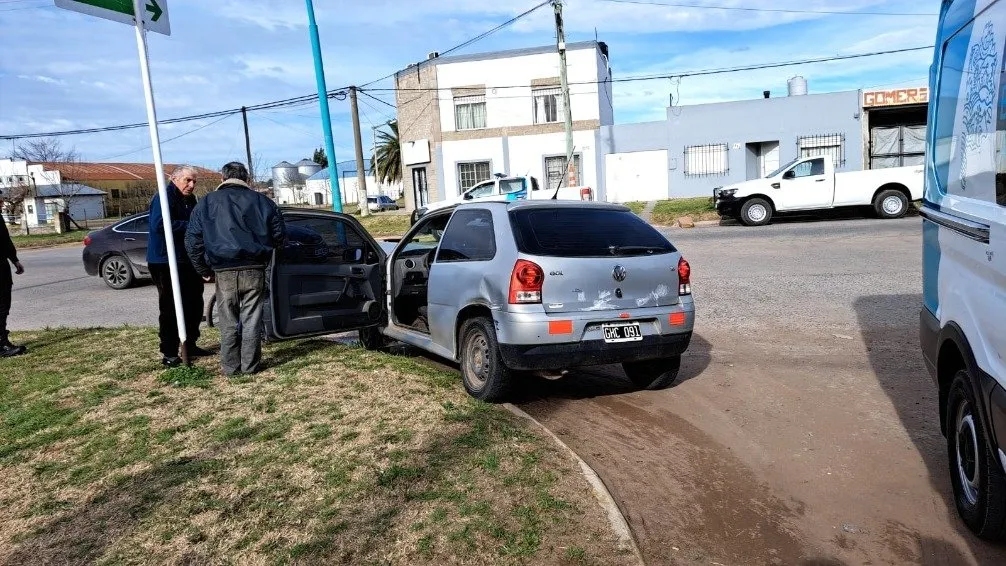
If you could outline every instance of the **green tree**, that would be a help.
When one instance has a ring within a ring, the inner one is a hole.
[[[323,167],[328,167],[328,159],[325,151],[323,147],[318,147],[314,152],[312,160]]]
[[[402,179],[402,169],[398,125],[397,121],[389,121],[390,132],[382,130],[378,132],[378,142],[375,155],[372,159],[372,166],[376,169],[375,176],[379,182],[390,183],[396,183]]]

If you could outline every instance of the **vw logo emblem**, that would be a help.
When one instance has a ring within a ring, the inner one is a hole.
[[[613,270],[613,277],[615,280],[620,282],[625,280],[627,273],[625,268],[620,265],[616,265]]]

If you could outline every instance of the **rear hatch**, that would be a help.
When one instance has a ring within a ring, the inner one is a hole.
[[[556,205],[518,208],[510,212],[515,239],[522,257],[539,265],[544,273],[542,288],[542,304],[546,312],[554,313],[625,310],[673,305],[679,303],[677,266],[680,254],[664,236],[633,213],[615,208]]]

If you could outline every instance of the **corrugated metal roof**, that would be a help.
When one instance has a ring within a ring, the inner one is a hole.
[[[37,196],[42,197],[57,197],[64,196],[68,197],[73,196],[102,196],[108,193],[92,187],[78,184],[63,184],[59,185],[37,185]]]
[[[156,180],[155,168],[153,164],[143,163],[106,163],[90,162],[68,163],[44,163],[32,163],[41,165],[47,170],[55,170],[60,172],[63,177],[79,181],[113,181]],[[195,168],[199,176],[207,176],[213,179],[219,178],[220,173],[205,168],[196,166]],[[181,164],[164,164],[163,167],[166,175],[170,175]]]

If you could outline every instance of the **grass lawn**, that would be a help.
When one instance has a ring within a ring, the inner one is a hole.
[[[372,235],[377,237],[390,236],[403,236],[410,226],[410,219],[409,215],[386,213],[371,214],[367,217],[356,217],[362,224]]]
[[[682,198],[657,201],[650,222],[657,225],[674,225],[679,217],[690,216],[694,221],[709,220],[716,220],[720,218],[714,207],[711,197],[697,197],[693,198]],[[631,202],[626,204],[638,215],[645,206],[646,202]]]
[[[456,374],[417,360],[316,339],[267,345],[264,356],[269,369],[256,376],[228,382],[218,375],[216,359],[201,359],[196,366],[163,371],[156,356],[156,330],[127,327],[115,329],[67,329],[15,333],[14,341],[29,345],[30,354],[0,362],[0,533],[0,563],[51,563],[418,564],[629,564],[631,556],[618,552],[604,516],[575,464],[504,409],[474,401],[462,389]],[[215,331],[207,330],[205,344],[216,343]]]
[[[71,232],[60,234],[46,234],[12,235],[12,239],[17,249],[28,249],[49,247],[62,244],[82,242],[84,238],[89,232],[86,230],[77,230]]]

